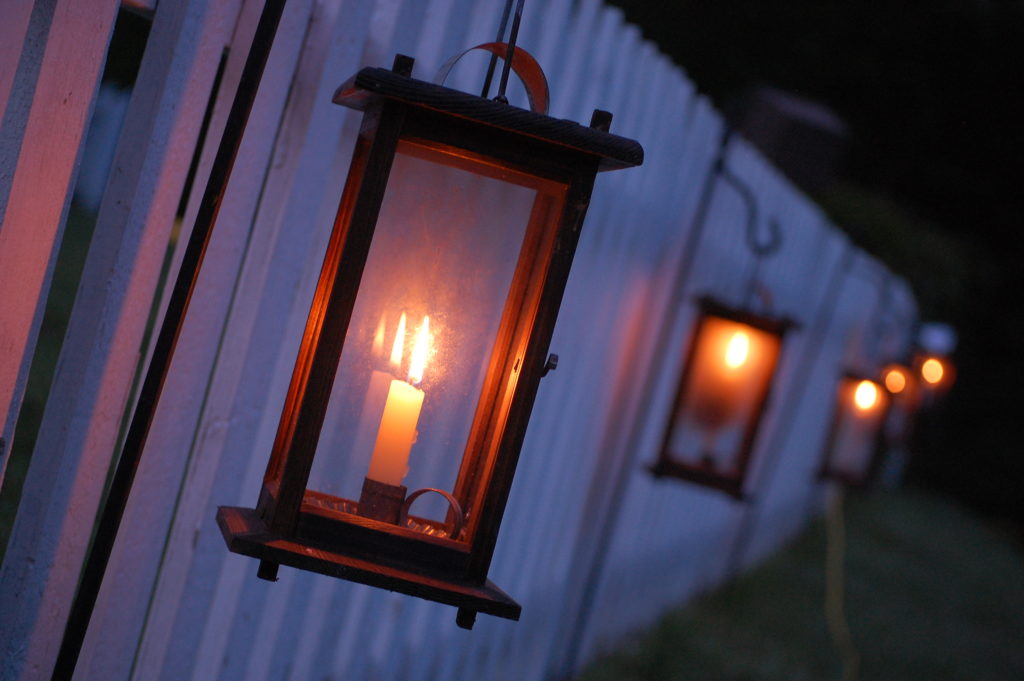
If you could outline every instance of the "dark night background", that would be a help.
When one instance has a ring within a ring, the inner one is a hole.
[[[892,2],[721,0],[717,2],[652,2],[648,0],[610,0],[625,10],[626,16],[688,72],[697,86],[723,108],[747,87],[765,83],[819,101],[834,110],[851,128],[838,182],[812,196],[861,245],[909,280],[921,305],[922,320],[953,323],[959,334],[957,383],[942,405],[920,419],[908,481],[948,491],[979,509],[1024,525],[1024,456],[1021,450],[1024,422],[1019,414],[1024,358],[1016,343],[1024,334],[1022,243],[1018,230],[1024,206],[1024,2],[983,0],[924,0]]]

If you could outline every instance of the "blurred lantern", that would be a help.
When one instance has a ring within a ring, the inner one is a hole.
[[[882,384],[870,378],[853,374],[846,374],[839,381],[832,421],[819,472],[819,477],[838,481],[852,487],[866,487],[874,477],[880,464],[881,447],[879,441],[891,401],[889,394]],[[889,383],[890,373],[884,373],[882,380]],[[893,378],[893,383],[898,385],[898,379]]]
[[[650,469],[657,476],[673,476],[724,491],[738,498],[742,498],[745,477],[758,427],[766,406],[781,350],[784,334],[793,324],[788,320],[758,315],[748,311],[731,308],[708,297],[699,299],[699,317],[688,349],[673,411],[668,425],[659,459]]]
[[[259,576],[274,580],[279,563],[458,606],[457,624],[470,629],[478,611],[517,620],[521,607],[486,579],[496,539],[539,381],[553,365],[547,349],[597,171],[640,165],[643,153],[639,143],[607,133],[611,115],[596,111],[590,128],[546,116],[547,85],[535,61],[523,51],[499,42],[480,47],[511,59],[511,69],[522,77],[535,110],[530,111],[411,78],[412,59],[399,56],[392,71],[366,67],[336,92],[334,102],[363,111],[362,124],[256,509],[221,507],[217,517],[230,550],[261,559]],[[413,515],[413,501],[435,492],[444,503],[440,518]],[[351,463],[362,473],[347,482],[332,473]],[[323,430],[329,400],[332,428]],[[424,483],[409,494],[409,483]]]
[[[745,287],[742,306],[730,306],[708,296],[698,298],[698,319],[685,354],[683,367],[658,460],[649,467],[655,477],[670,476],[716,489],[742,500],[745,495],[744,487],[759,425],[767,404],[786,332],[795,326],[793,321],[752,309],[754,300],[759,299],[765,311],[771,306],[771,294],[758,280],[762,261],[782,246],[782,230],[774,218],[766,221],[766,234],[759,234],[760,221],[757,202],[753,190],[725,164],[733,132],[725,130],[717,155],[709,170],[693,227],[695,232],[703,229],[719,179],[729,185],[746,206],[745,244],[753,256],[753,266]]]
[[[909,395],[913,389],[911,373],[908,367],[897,363],[887,365],[883,370],[882,375],[882,382],[886,390],[893,395]]]
[[[952,386],[955,376],[953,364],[948,358],[941,355],[921,352],[915,358],[916,373],[919,381],[923,401],[927,402],[946,393]]]
[[[955,368],[950,359],[957,345],[957,333],[952,326],[939,322],[929,322],[921,324],[917,336],[917,351],[915,352],[913,365],[920,380],[922,403],[926,406],[937,398],[943,396],[952,386],[955,381]]]

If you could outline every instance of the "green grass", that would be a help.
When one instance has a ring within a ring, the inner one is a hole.
[[[846,617],[861,661],[859,680],[926,681],[1018,681],[1024,679],[1024,551],[1018,542],[950,501],[918,493],[900,492],[846,500]],[[634,637],[619,650],[593,664],[581,675],[580,681],[667,681],[671,680],[730,681],[792,681],[842,678],[841,657],[829,634],[824,612],[825,527],[821,522],[763,566],[727,586],[669,614],[653,628]]]

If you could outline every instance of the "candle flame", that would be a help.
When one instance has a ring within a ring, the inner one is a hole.
[[[899,394],[905,389],[907,380],[903,371],[898,368],[891,368],[886,373],[884,378],[885,386],[890,393]]]
[[[430,339],[429,328],[429,317],[425,315],[422,324],[417,334],[411,357],[408,376],[411,383],[416,384],[421,383],[427,358],[429,352]]]
[[[372,355],[375,357],[379,357],[383,355],[384,342],[385,338],[385,316],[382,314],[375,332],[372,345]]]
[[[390,361],[391,365],[396,369],[400,367],[402,360],[406,330],[406,314],[403,312],[400,317],[395,339],[391,350]]]
[[[743,365],[747,360],[749,356],[750,342],[750,338],[748,334],[741,331],[737,331],[732,336],[728,343],[726,350],[724,359],[725,363],[729,368],[736,369]]]
[[[854,405],[861,411],[867,411],[871,409],[878,403],[879,399],[878,388],[873,382],[866,380],[861,380],[857,385],[854,394]]]
[[[930,384],[935,385],[942,381],[945,372],[941,361],[935,358],[929,358],[922,363],[921,370],[921,374],[923,379]]]

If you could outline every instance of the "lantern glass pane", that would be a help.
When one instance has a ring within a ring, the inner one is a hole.
[[[521,174],[504,170],[484,161],[452,156],[402,141],[396,154],[347,332],[308,487],[345,500],[358,500],[364,477],[409,489],[438,488],[453,492],[489,374],[494,371],[496,343],[528,229],[552,204],[551,188]],[[427,494],[416,501],[409,514],[444,522],[450,505],[439,495]],[[460,494],[463,507],[471,504],[472,488]]]
[[[855,480],[860,480],[866,478],[874,453],[877,434],[885,414],[887,397],[880,385],[852,378],[845,378],[841,381],[838,393],[837,421],[831,443],[832,447],[827,465],[832,472]],[[865,399],[862,393],[858,401],[857,387],[865,383],[875,387],[875,400]]]
[[[675,411],[667,444],[668,453],[672,460],[692,466],[709,467],[722,474],[737,473],[742,463],[740,458],[749,429],[759,416],[780,352],[781,340],[778,336],[739,322],[714,316],[705,316],[700,323],[682,391]]]

